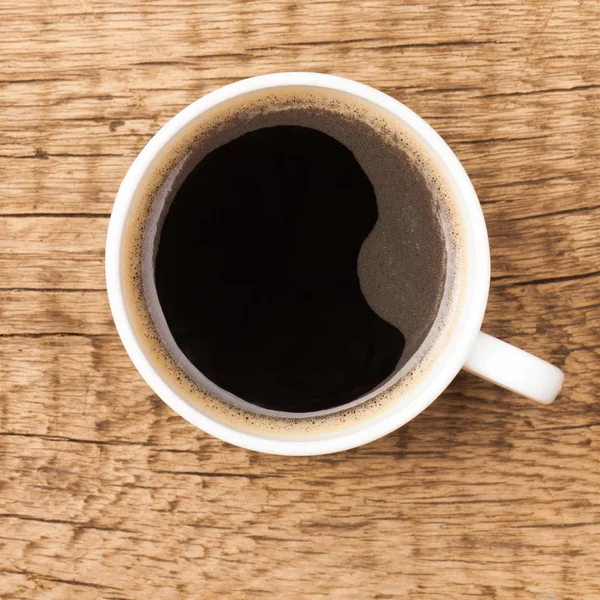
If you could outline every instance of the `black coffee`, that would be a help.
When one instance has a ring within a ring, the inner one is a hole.
[[[342,406],[372,391],[397,372],[414,355],[434,323],[444,288],[445,270],[444,238],[433,194],[418,163],[404,151],[400,140],[385,136],[352,115],[339,115],[314,106],[238,117],[225,127],[227,134],[194,164],[166,201],[162,227],[155,252],[155,282],[160,306],[176,345],[200,372],[221,388],[259,407],[294,413],[318,411]]]
[[[349,149],[325,133],[302,126],[275,126],[252,131],[212,151],[192,171],[178,191],[165,220],[156,257],[155,276],[160,304],[177,345],[200,371],[219,386],[258,406],[291,412],[317,411],[345,404],[372,390],[395,370],[406,344],[402,333],[371,310],[360,288],[357,266],[360,248],[377,221],[377,205],[374,187]]]

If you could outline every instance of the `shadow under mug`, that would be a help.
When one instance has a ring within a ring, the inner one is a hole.
[[[479,201],[464,168],[443,139],[420,117],[390,96],[358,82],[330,75],[300,72],[270,74],[239,81],[216,90],[190,105],[168,122],[150,141],[134,161],[121,184],[110,219],[106,248],[106,272],[108,296],[115,323],[123,343],[136,368],[154,391],[175,411],[197,427],[221,439],[248,449],[282,455],[314,455],[339,451],[365,444],[391,432],[415,417],[437,398],[462,368],[505,388],[544,404],[550,404],[560,391],[565,376],[558,368],[524,351],[480,331],[488,296],[490,281],[490,256],[487,232]],[[290,86],[304,86],[346,93],[375,105],[403,123],[435,159],[452,185],[466,233],[465,248],[466,257],[460,306],[453,315],[452,331],[432,366],[423,377],[383,411],[352,426],[314,435],[287,435],[256,431],[218,419],[185,396],[164,377],[148,353],[131,317],[123,284],[124,238],[133,203],[149,173],[155,168],[157,158],[205,112],[251,92],[266,90],[276,93],[277,89]]]

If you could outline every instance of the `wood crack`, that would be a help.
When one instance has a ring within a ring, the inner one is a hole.
[[[136,530],[106,526],[100,526],[89,523],[58,519],[50,519],[12,513],[0,513],[0,518],[14,519],[52,524],[68,525],[80,529],[88,529],[112,532],[137,533]]]
[[[15,432],[0,432],[0,436],[16,437],[37,438],[49,441],[64,442],[68,443],[85,444],[108,446],[125,446],[156,447],[156,445],[148,442],[140,442],[124,440],[92,440],[77,438],[73,438],[48,434],[23,433]]]
[[[86,587],[103,590],[113,590],[122,591],[121,588],[88,582],[72,579],[62,579],[25,570],[0,569],[0,571],[5,573],[23,575],[34,578],[37,578],[56,583],[61,583],[70,585]]]
[[[535,215],[529,215],[525,216],[515,217],[504,219],[506,221],[520,221],[550,217],[585,212],[592,212],[600,208],[600,204],[595,206],[579,207],[575,208],[552,212],[543,213]]]
[[[160,473],[172,475],[179,475],[201,477],[220,477],[239,478],[254,479],[277,478],[281,478],[284,476],[271,474],[260,475],[262,474],[240,473],[223,473],[191,471],[180,471],[172,470],[154,469],[153,473]]]
[[[498,93],[484,94],[478,97],[483,98],[505,97],[516,96],[523,96],[553,93],[563,93],[577,91],[582,91],[600,88],[600,85],[594,84],[588,85],[579,85],[566,88],[553,88],[537,90],[504,92]]]
[[[540,285],[563,282],[573,281],[595,277],[600,275],[600,271],[595,271],[593,272],[567,276],[520,281],[508,282],[504,285],[494,286],[495,288],[527,286],[532,285]],[[516,276],[497,276],[491,278],[491,281],[502,281]]]
[[[112,215],[109,213],[85,213],[87,212],[69,213],[59,212],[55,213],[47,212],[34,213],[28,212],[30,213],[0,213],[0,217],[9,218],[99,218],[108,219]]]

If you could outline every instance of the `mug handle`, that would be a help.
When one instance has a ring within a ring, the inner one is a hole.
[[[552,403],[562,388],[565,374],[555,366],[529,353],[480,331],[463,368],[468,371],[511,391],[544,404]]]

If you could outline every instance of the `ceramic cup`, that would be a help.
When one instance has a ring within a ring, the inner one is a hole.
[[[441,137],[422,119],[408,108],[386,94],[354,81],[334,76],[314,73],[276,73],[243,80],[218,89],[188,106],[168,122],[149,142],[134,161],[121,184],[111,216],[106,245],[106,277],[110,305],[120,337],[135,366],[152,389],[174,410],[197,427],[223,440],[256,451],[288,455],[314,455],[344,450],[370,442],[393,431],[415,417],[439,396],[462,368],[507,389],[544,404],[550,404],[560,391],[564,377],[558,368],[526,352],[480,331],[487,301],[490,281],[490,256],[487,232],[480,204],[470,180],[458,159]],[[226,105],[247,94],[263,89],[273,93],[288,86],[310,86],[345,93],[367,102],[397,119],[416,137],[444,173],[453,190],[464,231],[464,268],[461,278],[461,301],[452,314],[452,325],[434,359],[422,375],[410,385],[398,388],[382,410],[376,413],[367,411],[365,418],[346,427],[337,427],[325,432],[298,434],[291,428],[289,433],[247,428],[239,421],[233,422],[217,417],[174,385],[157,365],[143,344],[144,333],[137,330],[124,291],[124,238],[132,207],[162,154],[187,132],[207,110]]]

